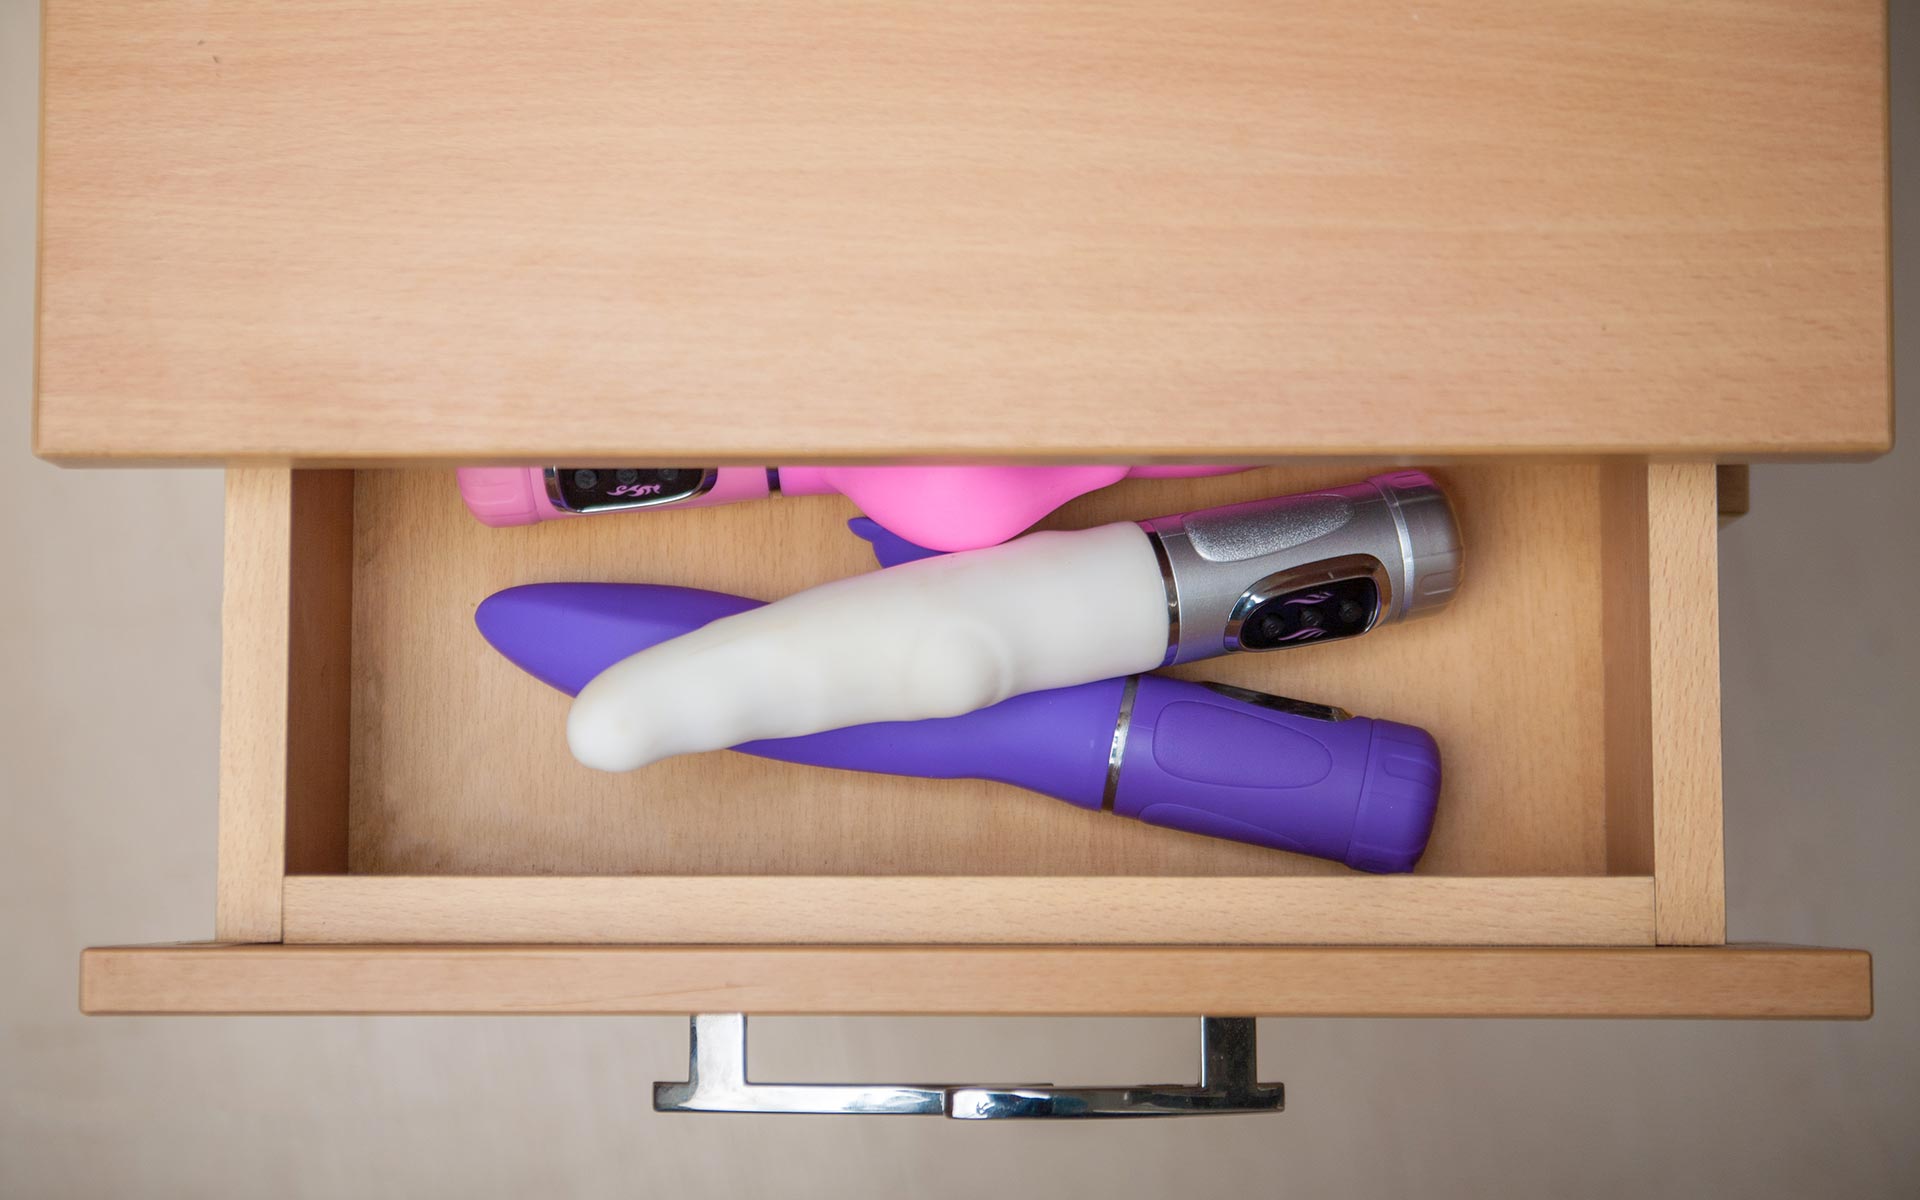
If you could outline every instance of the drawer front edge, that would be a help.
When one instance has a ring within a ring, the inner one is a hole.
[[[1864,1019],[1872,1014],[1871,957],[1859,950],[1759,946],[1696,948],[1241,947],[608,947],[292,946],[207,944],[91,949],[82,956],[81,1008],[91,1014],[560,1014],[681,1015],[703,1011],[832,1015],[1194,1015],[1429,1017],[1639,1017]]]

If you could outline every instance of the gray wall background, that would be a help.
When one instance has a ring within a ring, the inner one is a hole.
[[[1878,1015],[1867,1024],[1263,1021],[1262,1077],[1286,1080],[1291,1111],[1278,1118],[991,1128],[930,1120],[654,1117],[648,1083],[684,1070],[685,1024],[677,1019],[82,1019],[75,1008],[76,954],[81,945],[199,938],[212,931],[222,484],[216,472],[63,472],[29,457],[38,7],[30,0],[0,2],[0,525],[0,1196],[993,1195],[1057,1190],[1101,1194],[1432,1194],[1915,1195],[1920,1188],[1920,821],[1920,640],[1912,613],[1920,585],[1920,454],[1911,443],[1873,465],[1756,467],[1753,513],[1722,535],[1728,882],[1732,938],[1865,947],[1875,952]],[[1046,1078],[1095,1082],[1187,1077],[1193,1032],[1185,1020],[787,1020],[756,1023],[755,1070],[765,1078]],[[1896,292],[1920,297],[1916,7],[1894,0]],[[1911,303],[1897,321],[1901,353],[1920,357]],[[1911,379],[1899,398],[1908,430],[1920,421]]]

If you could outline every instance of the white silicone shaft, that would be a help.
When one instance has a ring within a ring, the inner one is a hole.
[[[577,694],[566,729],[573,756],[590,768],[629,771],[670,756],[868,723],[956,716],[1031,691],[1074,685],[1154,669],[1165,657],[1169,625],[1164,585],[1150,541],[1139,525],[1122,523],[1078,531],[1038,533],[995,547],[926,559],[821,585],[651,647],[609,667]]]

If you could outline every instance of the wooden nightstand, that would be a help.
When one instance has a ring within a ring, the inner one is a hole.
[[[88,1012],[1120,1013],[1866,1017],[1872,998],[1865,952],[1723,945],[1716,465],[1760,457],[1872,457],[1891,445],[1884,7],[1875,0],[1694,6],[1453,0],[1406,9],[1240,2],[883,6],[808,0],[754,10],[616,3],[368,5],[47,2],[37,451],[61,463],[227,462],[229,471],[218,943],[89,950],[81,1001]],[[1058,525],[1136,517],[1356,478],[1383,462],[1430,464],[1455,495],[1469,549],[1468,584],[1447,616],[1321,655],[1238,657],[1205,674],[1424,724],[1442,742],[1449,778],[1431,851],[1412,877],[1362,877],[1322,863],[1105,819],[996,786],[845,775],[714,754],[610,778],[574,766],[559,739],[564,700],[520,677],[473,633],[472,606],[496,588],[544,578],[650,579],[771,595],[865,567],[841,500],[807,499],[513,530],[484,529],[461,510],[450,467],[470,463],[968,460],[1270,462],[1245,476],[1125,484],[1063,509]]]

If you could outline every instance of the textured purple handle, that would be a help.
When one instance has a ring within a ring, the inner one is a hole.
[[[1165,827],[1325,857],[1369,871],[1409,871],[1426,845],[1439,783],[1438,757],[1431,738],[1413,727],[1362,718],[1326,723],[1222,695],[1200,684],[1143,675],[1138,681],[1113,811]],[[1093,810],[1102,807],[1115,726],[1127,680],[1113,680],[1024,695],[959,717],[912,722],[880,723],[734,747],[763,757],[827,767],[936,778],[983,778],[1020,786]],[[727,615],[758,606],[758,601],[696,589],[636,584],[560,583],[515,587],[489,597],[475,614],[480,631],[504,656],[553,687],[573,695],[603,669],[633,653]],[[899,559],[914,547],[887,547],[884,559]]]
[[[1113,811],[1155,825],[1337,860],[1367,872],[1409,872],[1425,849],[1434,819],[1441,777],[1438,748],[1429,734],[1413,726],[1367,718],[1327,721],[1274,710],[1188,682],[1142,675],[1136,691]]]

